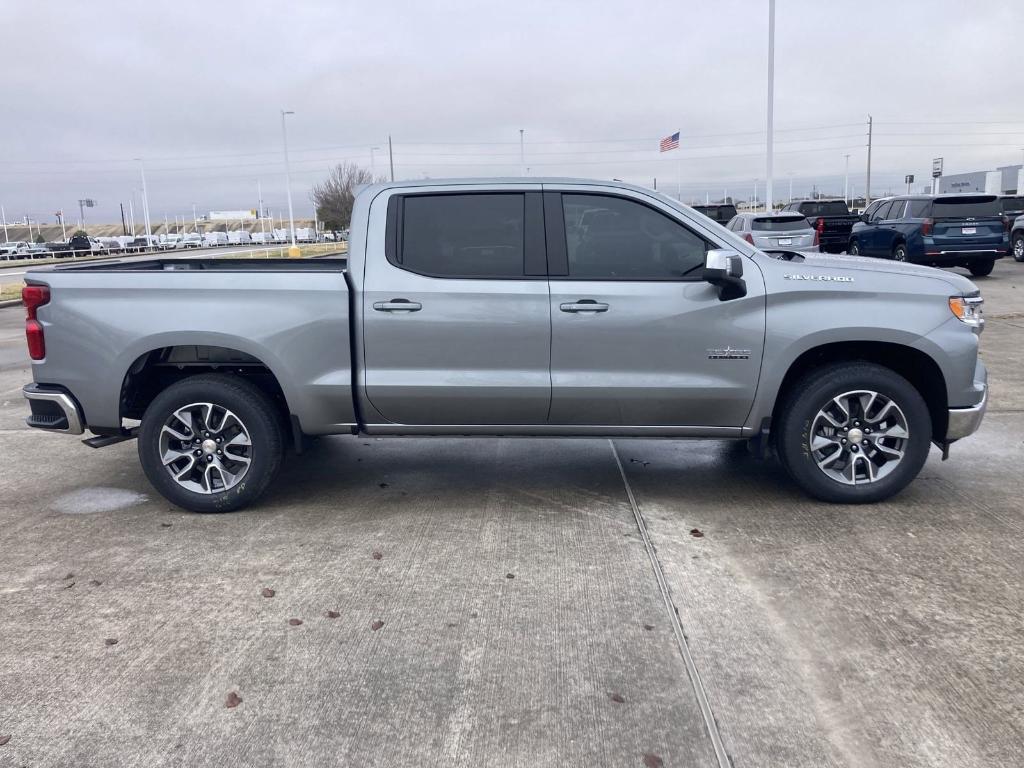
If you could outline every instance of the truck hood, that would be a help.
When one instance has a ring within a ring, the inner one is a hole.
[[[804,260],[780,261],[791,268],[799,266],[822,268],[833,270],[847,270],[880,274],[895,274],[925,277],[944,281],[958,294],[969,294],[978,292],[978,288],[972,281],[961,275],[944,270],[921,265],[866,257],[839,255],[800,253]]]

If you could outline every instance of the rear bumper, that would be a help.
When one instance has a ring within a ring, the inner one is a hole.
[[[984,365],[979,361],[976,367],[974,379],[974,389],[981,392],[980,402],[973,406],[948,409],[948,424],[945,439],[949,442],[969,436],[978,430],[984,417],[987,407],[987,371]]]
[[[70,393],[58,387],[40,385],[33,383],[23,387],[23,394],[29,402],[32,413],[26,419],[26,424],[31,427],[48,431],[76,435],[84,434],[84,421],[81,410]]]

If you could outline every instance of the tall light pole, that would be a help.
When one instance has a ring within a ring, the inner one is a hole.
[[[370,147],[371,171],[371,178],[372,182],[376,182],[375,171],[375,159],[374,152],[380,150],[380,147]]]
[[[141,158],[135,158],[140,164],[140,171],[142,184],[143,210],[144,222],[146,227],[147,243],[148,247],[151,243],[152,234],[146,182],[143,163]]]
[[[281,110],[281,118],[285,165],[286,175],[286,187],[289,213],[291,246],[288,251],[289,258],[296,258],[300,256],[300,252],[296,244],[293,207],[290,183],[290,169],[286,125],[286,116],[295,114],[293,111],[289,111]]]
[[[768,58],[767,118],[766,129],[767,133],[766,146],[766,171],[767,175],[765,199],[766,211],[771,212],[773,208],[773,118],[774,84],[774,47],[775,25],[775,0],[769,0]]]
[[[845,154],[845,166],[844,189],[844,201],[849,205],[849,162],[850,154]]]
[[[520,176],[526,176],[525,163],[524,140],[524,129],[519,129],[520,137]]]
[[[872,148],[873,118],[869,113],[868,118],[868,134],[867,157],[867,172],[865,192],[864,196],[865,200],[865,208],[871,203],[871,170]]]
[[[5,243],[9,243],[7,225],[6,219],[5,212],[2,206],[0,206],[0,219],[2,219],[4,233]]]

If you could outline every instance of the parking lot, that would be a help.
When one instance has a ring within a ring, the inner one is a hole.
[[[1024,266],[1004,258],[980,285],[987,300],[983,354],[991,375],[990,409],[980,433],[956,445],[946,463],[935,449],[919,479],[889,503],[850,508],[808,501],[773,462],[750,459],[743,445],[719,441],[327,438],[288,461],[276,485],[255,509],[227,515],[184,514],[155,495],[142,474],[132,442],[92,451],[73,438],[27,430],[20,386],[31,379],[19,308],[0,309],[0,734],[3,765],[455,765],[706,766],[963,766],[1016,765],[1024,761],[1024,545],[1019,473],[1024,451]]]

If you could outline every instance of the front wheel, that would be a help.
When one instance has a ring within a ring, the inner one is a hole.
[[[972,275],[972,276],[979,277],[990,275],[994,268],[994,260],[989,259],[987,260],[980,260],[974,261],[968,264],[968,268]]]
[[[1015,234],[1013,238],[1012,249],[1013,258],[1018,262],[1024,262],[1024,231],[1020,231]]]
[[[926,461],[932,434],[932,425],[927,405],[918,391],[904,378],[890,369],[868,362],[832,364],[811,372],[793,386],[783,406],[777,427],[776,444],[779,456],[788,473],[803,491],[820,500],[836,503],[869,503],[883,500],[901,491],[916,477]]]
[[[908,262],[908,255],[906,243],[899,243],[895,245],[892,254],[893,261],[904,262]]]
[[[857,240],[851,240],[848,249],[848,255],[856,256],[860,255],[860,251],[859,246]]]
[[[145,411],[138,436],[138,450],[143,470],[154,487],[172,503],[195,512],[225,512],[239,509],[255,501],[266,489],[281,465],[284,445],[281,421],[273,403],[257,386],[234,375],[205,374],[186,378],[172,385],[159,394]]]

